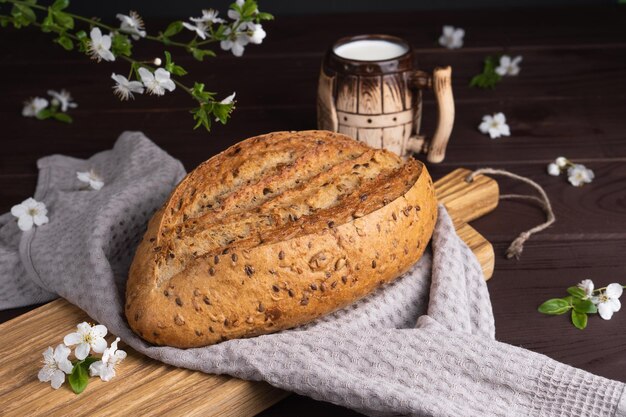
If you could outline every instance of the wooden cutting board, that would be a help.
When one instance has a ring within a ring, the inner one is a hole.
[[[37,374],[41,366],[42,352],[49,346],[55,346],[62,342],[62,337],[73,330],[78,322],[91,320],[83,311],[63,300],[59,299],[0,325],[0,414],[8,416],[133,416],[253,416],[290,394],[262,382],[249,382],[226,376],[210,375],[169,366],[148,358],[128,347],[120,346],[128,352],[128,358],[118,367],[118,376],[108,383],[92,377],[86,390],[81,395],[75,395],[67,384],[56,390],[38,381]],[[492,245],[467,223],[493,210],[498,204],[499,191],[496,181],[484,176],[477,176],[471,184],[464,181],[470,171],[458,169],[435,183],[438,200],[445,205],[453,218],[458,233],[476,255],[481,264],[486,280],[492,276],[494,265],[494,255]],[[111,343],[113,336],[107,338]]]

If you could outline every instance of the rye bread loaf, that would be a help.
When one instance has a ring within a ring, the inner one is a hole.
[[[436,218],[436,202],[432,180],[423,164],[412,159],[404,162],[393,153],[373,149],[344,135],[322,131],[277,132],[251,138],[235,145],[205,162],[184,178],[161,209],[152,218],[131,266],[126,293],[126,315],[131,328],[144,339],[155,344],[185,348],[203,346],[230,339],[265,334],[300,325],[352,303],[399,276],[420,258],[431,236]]]

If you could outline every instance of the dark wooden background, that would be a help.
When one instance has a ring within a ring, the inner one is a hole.
[[[489,285],[496,321],[498,340],[539,352],[561,361],[609,378],[626,381],[626,312],[617,313],[610,322],[593,316],[586,331],[574,329],[566,317],[545,317],[535,311],[544,299],[563,295],[565,288],[589,277],[599,286],[614,282],[626,284],[626,7],[470,11],[280,17],[266,26],[268,36],[263,45],[249,47],[242,59],[227,55],[199,64],[180,50],[170,48],[176,60],[191,71],[187,81],[201,80],[223,97],[236,90],[238,105],[228,126],[216,126],[212,133],[191,129],[190,99],[180,91],[161,97],[139,97],[130,103],[120,103],[112,94],[110,72],[125,74],[129,71],[123,62],[97,64],[75,52],[69,54],[51,43],[49,37],[33,29],[0,31],[0,212],[32,195],[36,181],[36,159],[56,152],[82,158],[110,147],[123,130],[140,130],[190,168],[241,139],[269,131],[315,129],[315,97],[318,72],[323,53],[333,40],[345,35],[378,32],[406,37],[417,48],[420,66],[428,70],[437,65],[452,65],[457,118],[445,163],[428,167],[437,179],[458,166],[503,168],[530,177],[544,186],[554,205],[557,221],[553,227],[528,241],[521,261],[507,260],[501,255],[516,234],[544,220],[542,213],[536,206],[504,201],[494,213],[473,223],[494,244],[497,256],[495,274]],[[70,89],[79,104],[72,126],[20,117],[21,102],[31,96],[44,95],[47,89]],[[521,75],[505,79],[493,92],[468,88],[469,79],[480,70],[485,55],[502,53],[523,55]],[[294,395],[264,412],[264,416],[295,415],[356,415],[348,410]],[[594,169],[597,179],[583,188],[571,187],[564,177],[549,177],[545,172],[546,165],[560,154]],[[504,111],[513,136],[492,140],[476,130],[483,114]],[[443,23],[466,28],[465,48],[451,52],[436,45]],[[424,132],[432,132],[436,119],[434,98],[426,93]],[[141,42],[134,45],[138,56],[150,60],[160,48]],[[527,187],[501,181],[503,191],[528,192]],[[28,309],[0,312],[3,321]]]

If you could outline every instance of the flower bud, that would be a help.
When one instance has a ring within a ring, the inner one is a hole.
[[[163,63],[162,62],[161,58],[158,57],[154,59],[153,63],[155,66],[159,66]]]
[[[549,175],[554,176],[559,176],[561,172],[559,166],[555,163],[550,163],[547,167],[547,171]]]
[[[568,160],[564,157],[557,157],[555,161],[556,165],[560,168],[565,168],[568,164]]]

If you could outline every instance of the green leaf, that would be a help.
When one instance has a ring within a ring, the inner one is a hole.
[[[24,4],[18,3],[14,3],[11,11],[11,15],[13,19],[14,26],[18,28],[23,26],[27,26],[31,23],[36,22],[36,16],[33,10],[28,6]]]
[[[597,307],[589,300],[582,300],[578,299],[573,301],[573,304],[574,310],[580,313],[591,313],[589,314],[597,313]]]
[[[195,48],[190,48],[190,50],[194,58],[199,61],[203,61],[204,57],[207,56],[214,57],[215,55],[214,51]]]
[[[263,12],[259,12],[256,16],[257,21],[261,21],[272,20],[274,19],[274,16],[271,14]]]
[[[473,77],[470,82],[470,87],[477,87],[485,89],[489,88],[493,89],[497,83],[501,81],[501,76],[495,72],[496,64],[496,59],[488,55],[484,62],[483,72]]]
[[[69,376],[68,381],[73,391],[77,394],[82,393],[87,386],[89,381],[88,370],[88,366],[85,366],[85,361],[78,361],[74,366],[70,375]]]
[[[588,317],[587,314],[576,311],[577,310],[572,310],[571,317],[572,322],[574,326],[581,330],[585,329],[587,326],[588,321]]]
[[[74,45],[72,40],[66,35],[62,33],[59,37],[54,40],[57,43],[63,47],[64,49],[69,51],[73,49]]]
[[[57,112],[52,115],[52,117],[55,119],[64,123],[72,123],[73,121],[72,117],[65,113]]]
[[[13,20],[9,17],[8,16],[0,15],[0,27],[6,28]]]
[[[53,110],[48,108],[40,110],[36,115],[36,118],[40,120],[44,120],[50,118],[56,112]]]
[[[48,15],[43,19],[41,28],[43,32],[50,32],[55,31],[56,28],[57,30],[57,26],[54,21],[53,15],[51,10],[49,10]]]
[[[569,303],[563,299],[557,298],[548,300],[539,306],[538,310],[540,313],[552,315],[558,315],[566,313],[571,307]]]
[[[166,59],[166,63],[164,67],[167,71],[177,76],[182,76],[187,74],[186,70],[180,66],[175,64],[171,59],[171,54],[167,51],[164,52]]]
[[[127,35],[116,33],[112,36],[111,52],[116,56],[130,56],[132,53],[132,45]]]
[[[586,295],[585,291],[582,288],[578,287],[569,287],[567,290],[568,293],[575,297],[580,298],[584,298]]]
[[[55,11],[51,9],[52,11],[53,17],[55,22],[62,28],[72,30],[70,29],[74,29],[74,20],[71,16],[66,13],[59,11]]]
[[[192,91],[192,96],[202,104],[206,104],[209,101],[214,99],[216,93],[204,91],[205,84],[201,83],[195,82]]]
[[[207,105],[204,104],[199,107],[191,110],[191,112],[195,121],[197,122],[193,129],[196,129],[202,125],[207,131],[210,131],[211,124],[211,120],[209,116],[209,110],[207,109]]]
[[[166,29],[163,33],[163,36],[168,37],[174,36],[175,35],[182,31],[183,27],[183,22],[181,21],[175,21],[171,23],[170,23]]]
[[[69,0],[55,0],[51,7],[53,10],[58,11],[62,10],[68,7],[69,5]]]

